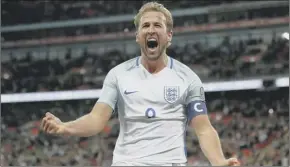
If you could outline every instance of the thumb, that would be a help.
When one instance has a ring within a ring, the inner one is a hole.
[[[52,118],[56,118],[54,115],[49,112],[47,112],[46,115],[46,117]]]
[[[229,158],[228,161],[228,165],[231,166],[239,166],[240,164],[240,163],[237,158],[233,157],[234,158]]]

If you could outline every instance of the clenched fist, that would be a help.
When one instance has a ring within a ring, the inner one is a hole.
[[[64,123],[58,118],[52,114],[48,112],[42,120],[41,125],[41,129],[46,133],[56,135],[67,135],[71,134],[70,131],[70,129],[66,127]]]
[[[223,163],[219,165],[221,166],[240,166],[241,165],[238,159],[234,157],[232,158],[230,158],[224,161],[226,162]]]

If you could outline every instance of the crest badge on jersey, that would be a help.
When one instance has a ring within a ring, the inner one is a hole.
[[[179,86],[165,86],[164,89],[164,98],[168,103],[172,103],[176,102],[179,98],[180,94],[180,91]]]

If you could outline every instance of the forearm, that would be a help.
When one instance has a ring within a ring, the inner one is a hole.
[[[88,114],[85,115],[73,121],[67,122],[66,121],[65,126],[71,129],[72,134],[70,135],[82,137],[87,137],[95,135],[102,131],[104,128],[105,124],[102,119],[98,118],[98,115]]]
[[[212,127],[207,130],[204,131],[200,134],[198,134],[198,138],[200,145],[201,148],[203,152],[207,158],[213,166],[220,166],[225,159],[221,146],[220,140],[217,131]]]

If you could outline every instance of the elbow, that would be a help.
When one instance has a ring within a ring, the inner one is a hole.
[[[96,134],[100,133],[105,127],[107,123],[107,121],[106,121],[99,116],[101,115],[89,114],[91,122],[92,122],[92,128],[95,133]]]

